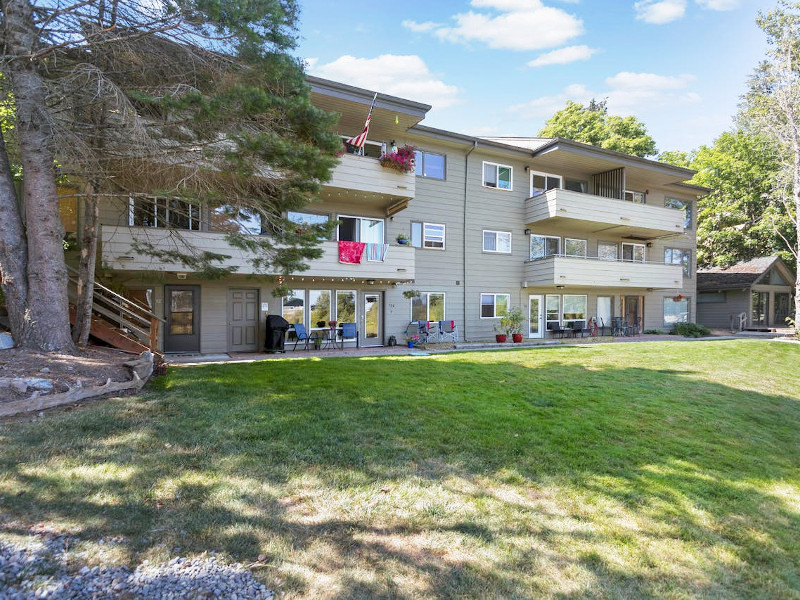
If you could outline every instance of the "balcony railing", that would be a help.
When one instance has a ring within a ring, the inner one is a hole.
[[[186,252],[189,247],[230,256],[221,263],[221,267],[235,267],[238,274],[255,274],[251,261],[253,255],[246,251],[231,247],[227,242],[223,233],[165,229],[161,228],[114,226],[103,225],[101,231],[101,252],[103,265],[114,270],[151,271],[159,272],[172,271],[190,272],[179,263],[170,262],[146,255],[138,254],[132,249],[137,241],[152,244],[156,250]],[[415,278],[415,248],[408,246],[390,246],[383,261],[367,261],[366,256],[360,264],[339,263],[338,242],[326,241],[320,244],[324,254],[318,259],[309,261],[309,269],[297,274],[303,277],[339,277],[361,280],[407,281]]]
[[[639,204],[562,189],[552,189],[544,193],[527,199],[525,207],[525,224],[529,227],[534,228],[539,225],[556,226],[565,226],[576,232],[600,233],[622,237],[632,237],[646,239],[661,237],[670,234],[682,234],[684,230],[684,212],[673,209],[645,204]]]
[[[525,287],[546,286],[571,286],[612,288],[671,289],[681,288],[683,284],[683,266],[654,262],[642,262],[626,260],[611,260],[594,257],[581,257],[562,255],[552,255],[547,257],[526,261],[524,269]]]
[[[381,166],[378,159],[374,156],[345,153],[340,158],[339,164],[335,167],[330,181],[324,184],[322,194],[323,199],[343,201],[354,201],[382,209],[386,209],[400,202],[410,200],[415,195],[415,173],[402,173],[394,169]]]

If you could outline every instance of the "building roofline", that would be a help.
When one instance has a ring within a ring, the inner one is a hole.
[[[682,176],[687,180],[692,178],[696,172],[694,170],[627,154],[560,137],[556,137],[532,152],[534,157],[563,147],[581,153],[606,156],[626,165],[642,167],[678,176]]]
[[[407,130],[411,133],[416,133],[446,141],[460,143],[474,147],[481,147],[515,154],[521,156],[531,158],[533,155],[531,150],[516,145],[499,143],[482,137],[467,135],[423,125],[417,124]]]
[[[377,91],[376,107],[392,110],[416,116],[423,118],[432,107],[430,105],[382,93],[375,90],[370,90],[314,76],[308,75],[306,77],[312,91],[339,98],[363,103],[370,105]]]

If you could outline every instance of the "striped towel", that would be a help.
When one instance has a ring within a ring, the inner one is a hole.
[[[384,262],[385,260],[389,245],[388,244],[372,243],[367,243],[365,253],[367,262]]]

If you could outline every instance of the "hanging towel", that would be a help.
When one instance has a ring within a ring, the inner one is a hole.
[[[349,264],[361,264],[366,244],[358,242],[343,241],[339,241],[339,262]]]
[[[383,262],[385,260],[389,245],[388,244],[372,243],[366,243],[366,260],[372,262]]]

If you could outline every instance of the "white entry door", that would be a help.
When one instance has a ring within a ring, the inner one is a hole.
[[[544,316],[543,295],[529,295],[529,338],[542,338],[544,335],[544,325],[543,320]]]

